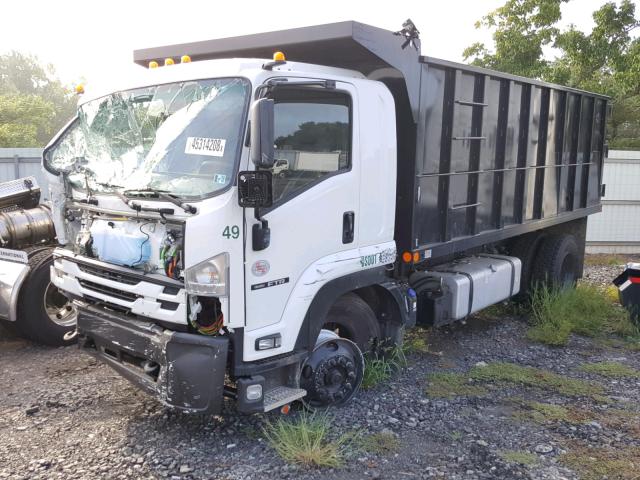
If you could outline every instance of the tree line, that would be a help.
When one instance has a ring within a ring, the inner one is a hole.
[[[630,0],[605,3],[593,13],[594,25],[590,32],[584,32],[571,25],[565,28],[559,28],[562,17],[561,6],[569,1],[576,2],[580,0],[507,0],[503,6],[489,13],[477,22],[476,29],[489,29],[492,33],[492,45],[474,43],[463,51],[464,59],[472,64],[518,75],[534,78],[611,96],[613,108],[608,127],[609,145],[613,148],[640,148],[640,38],[638,34],[640,22],[636,17],[635,4]],[[71,88],[57,80],[52,65],[43,65],[36,57],[15,52],[0,55],[0,147],[42,147],[74,115],[76,100]]]
[[[640,20],[636,18],[635,4],[630,0],[623,0],[618,4],[611,2],[604,3],[593,15],[594,25],[590,32],[583,32],[572,25],[563,29],[557,27],[562,18],[561,5],[574,0],[508,0],[503,6],[489,13],[477,22],[476,28],[492,30],[493,46],[489,47],[482,43],[474,43],[463,52],[464,59],[475,65],[608,95],[612,98],[612,112],[608,127],[608,139],[610,148],[640,149],[640,39],[637,35],[640,27]],[[545,51],[552,50],[553,59],[549,59]]]

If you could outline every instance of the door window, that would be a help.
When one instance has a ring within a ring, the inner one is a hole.
[[[275,104],[275,161],[273,169],[274,182],[273,187],[274,203],[281,203],[328,177],[350,169],[351,141],[351,116],[350,97],[344,93],[319,91],[308,89],[300,89],[280,88],[274,96]]]

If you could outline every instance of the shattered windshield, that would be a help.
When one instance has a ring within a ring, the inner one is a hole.
[[[153,189],[184,197],[207,196],[223,189],[232,182],[236,162],[243,132],[243,120],[248,102],[249,86],[247,81],[242,79],[213,79],[167,84],[115,93],[86,103],[79,108],[77,120],[45,155],[45,160],[51,169],[65,173],[72,186],[79,189],[101,192]]]

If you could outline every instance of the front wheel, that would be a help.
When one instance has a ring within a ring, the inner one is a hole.
[[[30,272],[21,288],[18,303],[18,317],[14,325],[22,335],[36,342],[52,346],[66,346],[73,343],[74,339],[65,339],[65,335],[75,330],[77,313],[71,303],[50,281],[50,268],[53,263],[52,249],[44,249],[31,254],[29,258]]]
[[[313,352],[305,362],[301,370],[300,386],[306,390],[307,394],[303,401],[307,407],[313,409],[344,405],[357,393],[363,380],[364,372],[364,359],[362,353],[356,344],[349,340],[341,338],[334,332],[327,330],[322,330]]]

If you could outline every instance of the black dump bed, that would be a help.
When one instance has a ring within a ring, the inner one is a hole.
[[[454,253],[588,215],[599,211],[607,108],[607,97],[521,77],[422,56],[418,39],[355,22],[354,21],[134,51],[134,61],[145,66],[149,61],[189,54],[195,59],[246,57],[270,58],[275,51],[284,51],[288,60],[354,69],[388,86],[396,101],[398,164],[396,240],[399,251],[419,251],[424,258],[436,259]]]

